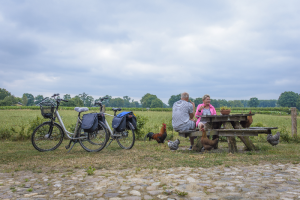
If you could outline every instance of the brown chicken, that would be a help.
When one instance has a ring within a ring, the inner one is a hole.
[[[249,128],[252,123],[253,123],[253,119],[252,116],[247,116],[247,120],[245,121],[241,121],[240,123],[243,128]],[[252,114],[250,110],[249,114]]]
[[[152,139],[156,140],[158,143],[164,143],[165,140],[167,136],[166,128],[166,124],[163,123],[162,125],[163,125],[160,131],[160,133],[153,134],[155,133],[151,132],[150,132],[145,136],[144,141],[145,141],[148,136],[150,142],[151,138]]]
[[[200,141],[203,146],[205,150],[209,151],[213,148],[217,146],[219,139],[220,138],[217,138],[213,140],[211,140],[207,137],[206,132],[203,128],[202,130],[202,136]]]

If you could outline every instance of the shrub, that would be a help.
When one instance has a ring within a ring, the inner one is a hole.
[[[137,140],[141,140],[145,134],[145,130],[143,129],[144,125],[148,122],[149,118],[145,116],[137,115],[136,114],[137,123],[137,127],[135,131],[135,135]]]
[[[0,128],[0,139],[2,140],[6,140],[11,138],[12,136],[12,134],[10,130],[6,128]]]
[[[287,130],[287,128],[284,124],[279,130],[280,134],[280,141],[284,141],[288,143],[292,140],[292,138]]]

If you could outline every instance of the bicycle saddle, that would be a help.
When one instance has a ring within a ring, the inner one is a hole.
[[[75,107],[74,110],[78,112],[85,112],[89,110],[89,108],[85,107]]]
[[[116,112],[117,111],[121,111],[123,109],[119,108],[112,108],[112,110]]]

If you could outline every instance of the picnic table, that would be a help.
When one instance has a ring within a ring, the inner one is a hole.
[[[229,152],[233,153],[237,152],[236,140],[235,137],[239,137],[244,144],[245,144],[246,150],[255,150],[255,147],[249,136],[258,136],[258,134],[271,134],[271,129],[277,129],[277,127],[255,127],[243,128],[240,123],[243,121],[247,121],[247,116],[252,116],[255,114],[235,114],[233,115],[208,115],[198,116],[196,117],[206,118],[207,122],[204,128],[206,131],[207,135],[212,135],[214,139],[214,137],[223,136],[227,137]],[[199,147],[200,139],[203,133],[198,129],[194,129],[196,130],[191,130],[179,132],[179,136],[185,137],[192,136],[200,136],[194,145],[198,145]]]

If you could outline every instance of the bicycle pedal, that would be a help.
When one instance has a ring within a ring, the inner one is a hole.
[[[66,145],[65,148],[68,149],[70,148],[70,144],[68,145]]]

